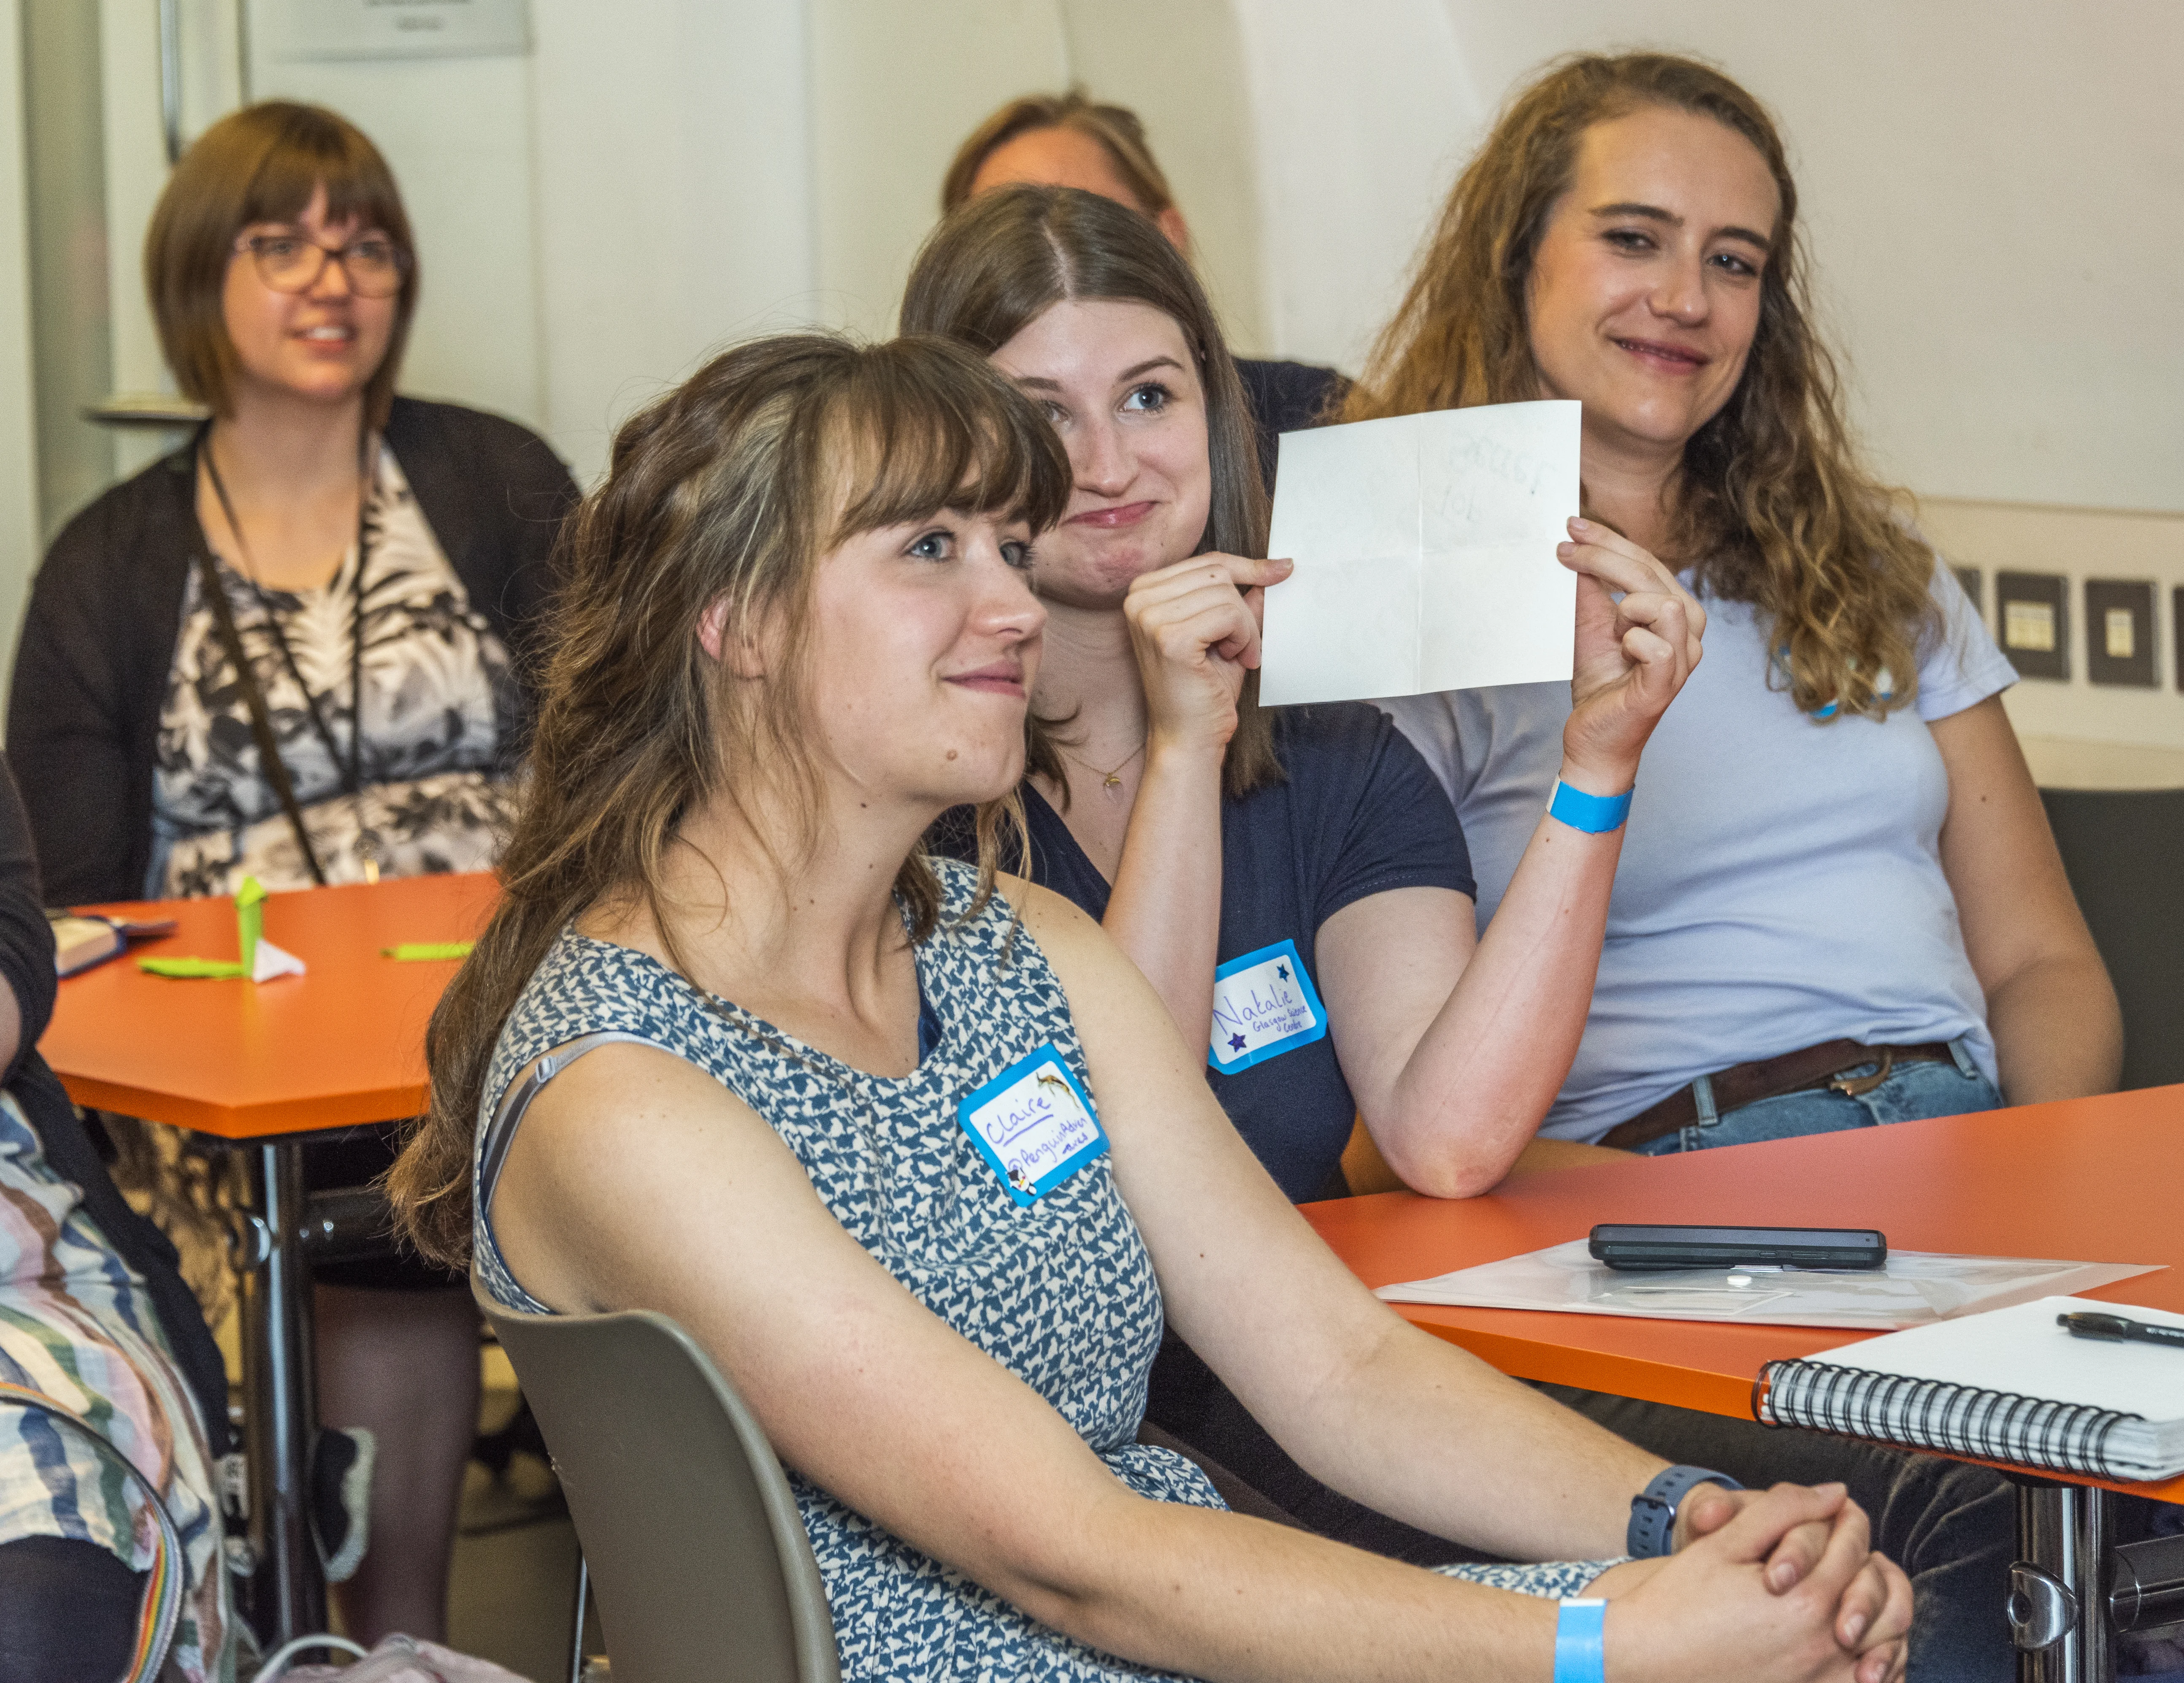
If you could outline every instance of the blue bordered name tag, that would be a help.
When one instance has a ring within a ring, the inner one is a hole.
[[[1080,1168],[1106,1152],[1109,1145],[1089,1096],[1051,1042],[1017,1062],[961,1101],[958,1115],[962,1127],[1019,1207],[1029,1206]]]
[[[1287,939],[1234,959],[1216,971],[1208,1062],[1217,1072],[1228,1075],[1323,1038],[1328,1031],[1325,1011],[1293,941]]]

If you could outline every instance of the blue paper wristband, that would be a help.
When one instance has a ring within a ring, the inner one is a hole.
[[[1605,833],[1620,828],[1626,820],[1635,793],[1635,788],[1616,796],[1601,797],[1573,788],[1557,779],[1548,807],[1549,815],[1564,824],[1586,833]]]
[[[1552,1683],[1604,1683],[1604,1622],[1607,1602],[1602,1598],[1564,1599],[1559,1602]]]

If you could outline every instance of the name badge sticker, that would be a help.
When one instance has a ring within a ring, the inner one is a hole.
[[[958,1120],[1018,1207],[1029,1206],[1080,1168],[1106,1152],[1109,1145],[1089,1096],[1050,1042],[1020,1060],[961,1101]]]
[[[1322,1038],[1327,1034],[1327,1013],[1292,940],[1285,940],[1234,959],[1216,971],[1208,1062],[1216,1072],[1229,1075]]]

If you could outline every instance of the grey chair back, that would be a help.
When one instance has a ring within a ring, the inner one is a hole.
[[[787,1479],[754,1416],[694,1341],[669,1318],[649,1312],[549,1316],[512,1313],[488,1300],[473,1279],[473,1292],[513,1365],[551,1453],[582,1549],[616,1683],[838,1683],[838,1658],[824,1589]]]
[[[2128,1089],[2184,1082],[2184,790],[2042,791],[2042,795],[2070,883],[2120,996],[2126,1042],[2122,1085]]]

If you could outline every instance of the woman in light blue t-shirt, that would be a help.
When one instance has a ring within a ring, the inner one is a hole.
[[[1999,694],[2014,675],[1959,588],[1850,451],[1830,359],[1808,323],[1791,181],[1777,131],[1755,99],[1714,70],[1685,59],[1642,54],[1570,60],[1520,94],[1455,187],[1412,286],[1342,416],[1347,420],[1535,397],[1581,399],[1586,512],[1680,568],[1709,612],[1705,660],[1651,740],[1632,808],[1584,1043],[1542,1133],[1660,1153],[2109,1091],[2120,1070],[2120,1021],[2114,994],[2071,894]],[[1488,922],[1553,780],[1567,687],[1537,684],[1385,702],[1457,803]]]

